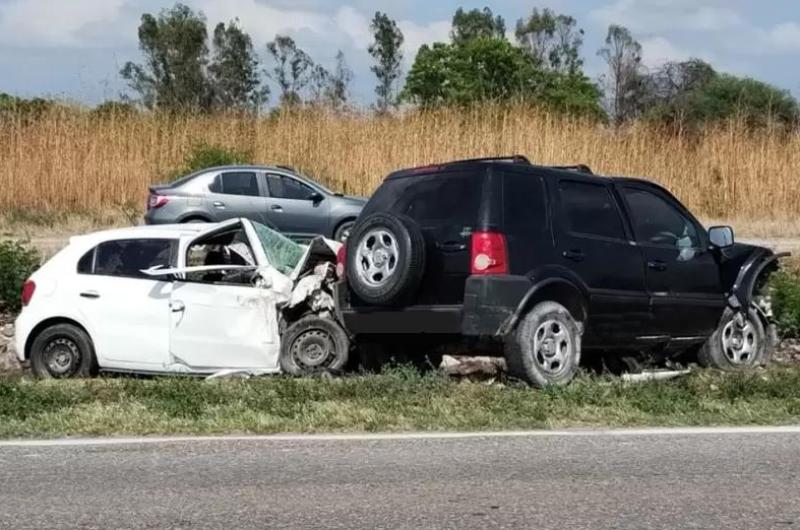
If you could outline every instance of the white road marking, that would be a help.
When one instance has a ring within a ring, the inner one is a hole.
[[[788,426],[702,427],[654,428],[560,430],[469,432],[378,433],[344,434],[307,434],[239,435],[199,436],[168,436],[38,439],[4,440],[0,442],[0,447],[78,446],[207,442],[232,441],[359,441],[441,439],[503,438],[520,437],[617,437],[687,435],[732,435],[755,434],[800,434],[800,425]]]

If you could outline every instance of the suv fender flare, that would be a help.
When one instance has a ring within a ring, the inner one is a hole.
[[[777,260],[792,255],[788,252],[773,254],[766,249],[762,249],[758,252],[754,252],[741,266],[735,281],[731,289],[731,295],[729,298],[729,304],[734,309],[739,309],[742,307],[746,307],[751,304],[759,278],[766,272],[768,274],[778,269],[778,265]]]
[[[581,330],[588,316],[588,296],[585,288],[571,279],[560,277],[548,277],[535,282],[521,300],[514,312],[498,330],[498,335],[505,335],[513,331],[522,316],[536,303],[547,300],[557,302],[567,308],[578,323]]]

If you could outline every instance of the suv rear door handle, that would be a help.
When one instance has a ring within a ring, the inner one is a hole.
[[[466,250],[467,247],[466,244],[453,241],[449,241],[445,242],[437,242],[435,247],[444,252],[458,252]]]
[[[647,264],[648,268],[655,271],[665,271],[667,268],[666,264],[662,261],[658,260],[653,260],[655,261],[649,261]]]
[[[583,261],[585,257],[584,253],[580,250],[576,249],[571,249],[562,253],[562,256],[567,259],[578,262]]]

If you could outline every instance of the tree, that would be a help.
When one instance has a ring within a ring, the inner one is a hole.
[[[157,18],[147,13],[143,15],[138,30],[139,46],[144,56],[144,64],[126,63],[120,73],[134,91],[138,93],[146,108],[176,110],[206,109],[210,106],[209,89],[205,74],[208,55],[206,22],[202,12],[196,13],[183,4],[176,4],[173,8],[162,10]]]
[[[505,22],[501,16],[494,16],[492,10],[486,6],[483,10],[475,9],[466,12],[462,7],[457,9],[452,20],[451,39],[452,43],[458,45],[463,45],[477,38],[490,38],[505,39]]]
[[[426,107],[445,105],[465,105],[483,101],[523,101],[543,106],[559,112],[596,117],[604,115],[599,104],[600,91],[583,75],[566,75],[538,67],[526,52],[503,39],[489,38],[476,38],[462,45],[438,43],[422,46],[408,75],[402,96],[407,101]]]
[[[546,8],[541,11],[535,8],[527,19],[520,19],[517,23],[515,33],[518,43],[532,58],[537,64],[560,73],[571,74],[576,74],[581,72],[583,64],[580,54],[580,49],[583,43],[584,30],[576,27],[576,21],[573,17],[555,13],[551,10]]]
[[[266,71],[266,75],[277,84],[281,92],[280,101],[282,105],[290,106],[302,103],[301,92],[309,83],[314,64],[310,57],[302,50],[297,47],[293,39],[287,36],[276,35],[275,39],[267,44],[267,49],[275,64],[271,70]]]
[[[345,59],[344,53],[340,50],[336,56],[336,66],[328,84],[326,91],[326,99],[333,108],[340,108],[347,104],[349,96],[349,86],[353,78],[353,73]]]
[[[395,82],[400,78],[403,55],[401,48],[404,40],[403,35],[395,21],[382,12],[376,12],[370,26],[374,36],[374,42],[367,48],[370,54],[378,63],[372,66],[371,70],[379,80],[375,90],[378,97],[377,106],[380,111],[385,111],[396,103],[394,92]]]
[[[682,90],[673,92],[672,97],[657,100],[646,116],[650,119],[675,128],[695,127],[705,123],[735,118],[741,119],[747,126],[754,128],[775,124],[795,126],[800,118],[800,109],[797,102],[789,92],[751,78],[715,73],[712,69],[710,76],[705,72],[702,83],[687,84]]]
[[[330,72],[322,66],[318,64],[314,64],[311,68],[309,76],[309,81],[310,101],[315,104],[324,104],[329,87],[332,80],[332,76]]]
[[[208,68],[209,78],[214,106],[218,108],[229,108],[257,110],[268,98],[269,88],[261,85],[258,70],[258,60],[255,54],[250,36],[239,28],[237,19],[226,26],[223,22],[217,25],[213,34],[213,58]]]
[[[610,101],[609,105],[611,113],[617,123],[636,117],[641,113],[646,95],[646,88],[647,79],[641,61],[642,47],[631,35],[627,28],[617,25],[610,25],[605,42],[606,46],[599,50],[598,55],[606,61],[609,71],[607,81]]]

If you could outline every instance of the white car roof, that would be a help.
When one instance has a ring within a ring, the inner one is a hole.
[[[99,242],[111,240],[124,239],[154,238],[159,239],[178,239],[184,236],[191,236],[226,223],[188,223],[186,224],[176,224],[148,225],[128,227],[104,230],[72,237],[69,241],[95,242]]]

